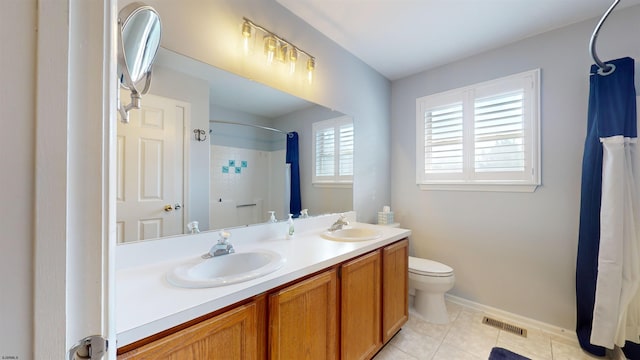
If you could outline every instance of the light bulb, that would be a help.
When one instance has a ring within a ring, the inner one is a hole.
[[[315,59],[313,58],[309,58],[307,62],[308,80],[309,83],[311,84],[313,81],[313,74],[315,67]]]
[[[245,55],[249,54],[249,41],[251,37],[251,27],[248,21],[245,21],[242,26],[243,46]]]
[[[276,60],[283,63],[286,61],[287,57],[287,46],[280,43],[278,43],[276,49]]]
[[[295,72],[296,64],[298,56],[298,52],[296,48],[295,47],[291,47],[289,51],[288,57],[290,74],[294,74]]]
[[[270,35],[264,37],[264,50],[267,57],[267,62],[268,64],[272,64],[274,59],[276,48],[277,46],[275,37],[274,37]]]

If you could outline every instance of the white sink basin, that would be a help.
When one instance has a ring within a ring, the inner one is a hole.
[[[381,232],[375,229],[365,228],[355,227],[357,228],[346,228],[338,230],[332,231],[325,231],[320,235],[326,239],[335,241],[352,242],[371,240],[379,238],[381,236]]]
[[[167,273],[167,280],[172,284],[179,287],[192,288],[204,288],[222,286],[254,279],[268,274],[277,270],[284,265],[285,259],[279,254],[275,252],[267,250],[257,250],[255,251],[234,253],[215,257],[208,259],[203,259],[184,264],[177,267]]]

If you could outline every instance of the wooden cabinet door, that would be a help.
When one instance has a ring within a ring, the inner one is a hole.
[[[283,289],[269,296],[269,345],[270,359],[290,360],[295,359],[337,359],[338,351],[338,332],[337,273],[336,269],[332,269]]]
[[[263,322],[258,319],[259,312],[255,301],[238,307],[136,349],[118,356],[118,360],[141,359],[194,360],[213,359],[231,359],[256,360],[262,357],[257,354],[259,349],[258,342],[260,337],[264,337],[264,333],[260,331],[259,324]]]
[[[382,257],[382,330],[383,342],[385,343],[399,331],[402,325],[406,323],[408,319],[408,240],[405,239],[383,248]]]
[[[345,360],[356,359],[370,359],[381,347],[381,260],[380,249],[371,253],[361,256],[342,265],[341,280],[341,359]]]

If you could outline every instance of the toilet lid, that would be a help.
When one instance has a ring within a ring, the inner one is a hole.
[[[408,266],[411,273],[430,276],[435,276],[442,277],[449,276],[453,274],[453,269],[447,265],[431,260],[409,256],[409,262]]]

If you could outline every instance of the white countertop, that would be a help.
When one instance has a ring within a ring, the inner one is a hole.
[[[337,219],[337,215],[327,215],[312,218],[295,220],[296,233],[292,240],[285,239],[286,223],[266,224],[228,230],[233,234],[229,240],[237,252],[265,249],[277,252],[286,258],[286,263],[279,270],[253,280],[214,288],[194,289],[175,287],[166,281],[166,273],[178,265],[198,258],[214,244],[218,237],[217,232],[211,232],[118,246],[116,260],[116,311],[117,347],[123,346],[248,298],[265,292],[271,289],[409,236],[410,230],[385,226],[351,222],[351,226],[376,228],[382,232],[382,236],[374,240],[355,242],[337,242],[324,239],[319,235]],[[348,218],[355,219],[355,213],[346,213]]]

